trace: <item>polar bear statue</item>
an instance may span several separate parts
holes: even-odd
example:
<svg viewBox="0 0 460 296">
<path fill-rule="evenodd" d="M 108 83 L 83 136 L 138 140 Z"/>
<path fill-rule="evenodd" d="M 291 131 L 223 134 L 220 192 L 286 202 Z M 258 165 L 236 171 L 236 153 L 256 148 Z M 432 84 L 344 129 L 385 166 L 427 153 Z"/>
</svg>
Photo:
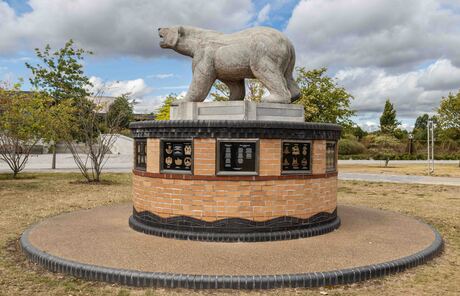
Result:
<svg viewBox="0 0 460 296">
<path fill-rule="evenodd" d="M 266 27 L 256 27 L 230 34 L 226 34 L 214 31 L 191 27 L 177 26 L 178 27 L 158 28 L 161 48 L 170 48 L 181 54 L 192 57 L 192 66 L 193 76 L 191 84 L 184 100 L 188 102 L 201 102 L 205 100 L 214 82 L 218 79 L 227 85 L 230 91 L 230 100 L 243 100 L 245 96 L 245 78 L 257 78 L 268 90 L 271 94 L 263 98 L 263 102 L 278 103 L 289 103 L 298 98 L 300 94 L 298 86 L 292 76 L 295 63 L 295 52 L 292 43 L 280 32 L 274 29 Z"/>
</svg>

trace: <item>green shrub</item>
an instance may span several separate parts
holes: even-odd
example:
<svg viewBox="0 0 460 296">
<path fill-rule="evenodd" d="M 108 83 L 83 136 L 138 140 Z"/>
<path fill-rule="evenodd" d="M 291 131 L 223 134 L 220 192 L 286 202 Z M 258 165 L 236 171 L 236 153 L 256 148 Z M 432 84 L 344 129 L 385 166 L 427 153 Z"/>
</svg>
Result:
<svg viewBox="0 0 460 296">
<path fill-rule="evenodd" d="M 349 139 L 345 138 L 340 140 L 338 145 L 339 149 L 339 155 L 352 155 L 361 154 L 365 153 L 366 149 L 366 147 L 361 143 L 353 139 Z"/>
</svg>

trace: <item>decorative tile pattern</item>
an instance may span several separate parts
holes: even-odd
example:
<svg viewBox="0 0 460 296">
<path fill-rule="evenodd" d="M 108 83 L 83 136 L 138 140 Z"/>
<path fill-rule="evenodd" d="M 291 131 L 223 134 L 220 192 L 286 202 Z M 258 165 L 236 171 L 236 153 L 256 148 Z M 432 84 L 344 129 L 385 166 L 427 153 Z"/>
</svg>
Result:
<svg viewBox="0 0 460 296">
<path fill-rule="evenodd" d="M 210 241 L 241 242 L 282 240 L 306 237 L 323 234 L 337 229 L 340 225 L 340 220 L 337 216 L 337 209 L 332 213 L 322 212 L 306 219 L 294 217 L 286 216 L 279 217 L 263 221 L 255 221 L 247 219 L 237 218 L 226 218 L 210 222 L 187 216 L 162 217 L 146 211 L 138 212 L 133 207 L 133 214 L 130 219 L 130 226 L 135 230 L 148 234 L 171 238 Z"/>
</svg>

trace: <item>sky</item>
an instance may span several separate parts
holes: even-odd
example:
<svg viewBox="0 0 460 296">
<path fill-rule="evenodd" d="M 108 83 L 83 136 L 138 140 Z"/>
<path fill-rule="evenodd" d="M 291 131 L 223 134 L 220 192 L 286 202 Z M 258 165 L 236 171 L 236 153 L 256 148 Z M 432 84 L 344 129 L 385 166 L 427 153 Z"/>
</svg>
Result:
<svg viewBox="0 0 460 296">
<path fill-rule="evenodd" d="M 376 130 L 386 98 L 394 104 L 403 128 L 411 129 L 417 116 L 426 113 L 433 114 L 443 96 L 460 90 L 460 0 L 221 0 L 28 0 L 0 0 L 0 80 L 14 82 L 21 78 L 25 81 L 24 88 L 28 90 L 30 71 L 25 66 L 25 61 L 34 64 L 39 62 L 35 57 L 34 48 L 42 48 L 49 43 L 53 49 L 61 48 L 67 40 L 73 39 L 78 47 L 90 50 L 95 53 L 84 61 L 85 71 L 97 89 L 103 88 L 106 95 L 116 96 L 127 92 L 139 102 L 135 107 L 136 112 L 150 113 L 155 110 L 169 93 L 184 95 L 191 81 L 191 59 L 180 55 L 171 50 L 160 48 L 157 28 L 178 25 L 195 26 L 230 33 L 256 26 L 269 26 L 281 31 L 294 43 L 297 58 L 296 65 L 311 69 L 327 66 L 329 75 L 354 96 L 352 107 L 356 112 L 355 121 L 366 130 Z"/>
</svg>

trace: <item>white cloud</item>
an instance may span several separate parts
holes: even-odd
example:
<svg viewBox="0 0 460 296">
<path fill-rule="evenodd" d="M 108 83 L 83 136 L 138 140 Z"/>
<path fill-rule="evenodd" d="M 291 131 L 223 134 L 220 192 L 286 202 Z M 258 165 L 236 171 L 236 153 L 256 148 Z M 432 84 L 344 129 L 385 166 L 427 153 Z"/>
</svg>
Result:
<svg viewBox="0 0 460 296">
<path fill-rule="evenodd" d="M 450 60 L 442 59 L 431 65 L 425 70 L 423 74 L 418 81 L 418 85 L 426 90 L 442 90 L 460 88 L 460 68 L 453 66 Z"/>
<path fill-rule="evenodd" d="M 345 67 L 374 67 L 387 68 L 393 71 L 406 71 L 426 61 L 443 58 L 451 60 L 454 65 L 460 65 L 460 15 L 457 7 L 450 5 L 445 5 L 435 0 L 350 0 L 311 0 L 300 2 L 294 10 L 287 26 L 286 32 L 296 47 L 299 64 L 314 68 L 326 66 L 338 69 Z"/>
<path fill-rule="evenodd" d="M 174 77 L 175 75 L 172 73 L 159 73 L 161 74 L 148 75 L 147 78 L 163 79 L 170 78 Z"/>
<path fill-rule="evenodd" d="M 105 81 L 99 77 L 91 76 L 90 81 L 93 85 L 92 92 L 100 92 L 104 95 L 116 97 L 124 94 L 128 94 L 132 97 L 136 99 L 141 99 L 152 92 L 153 89 L 147 85 L 143 79 L 139 79 L 119 81 Z"/>
<path fill-rule="evenodd" d="M 257 16 L 256 25 L 264 23 L 267 19 L 268 20 L 271 8 L 271 6 L 270 4 L 266 4 L 259 12 Z"/>
<path fill-rule="evenodd" d="M 63 45 L 68 39 L 73 38 L 79 46 L 93 51 L 97 54 L 106 55 L 124 54 L 148 57 L 167 54 L 168 51 L 161 50 L 158 44 L 157 28 L 176 25 L 190 25 L 226 31 L 232 31 L 243 28 L 254 16 L 254 6 L 250 0 L 209 1 L 205 0 L 179 0 L 171 1 L 167 0 L 147 1 L 113 0 L 29 0 L 32 11 L 18 16 L 6 2 L 0 2 L 0 55 L 20 49 L 30 50 L 36 47 L 42 47 L 48 42 L 54 47 Z"/>
<path fill-rule="evenodd" d="M 385 100 L 389 98 L 395 105 L 398 115 L 404 117 L 415 117 L 423 113 L 430 113 L 434 112 L 440 101 L 441 97 L 460 88 L 460 68 L 453 66 L 449 60 L 442 59 L 433 63 L 424 69 L 417 70 L 396 74 L 389 73 L 385 69 L 372 67 L 362 68 L 350 68 L 338 71 L 335 76 L 339 84 L 345 87 L 356 98 L 352 103 L 352 107 L 358 111 L 361 116 L 376 117 L 382 112 Z M 450 72 L 452 77 L 447 77 Z"/>
<path fill-rule="evenodd" d="M 156 89 L 165 90 L 173 90 L 186 89 L 190 86 L 188 85 L 178 85 L 176 86 L 169 86 L 159 87 Z"/>
<path fill-rule="evenodd" d="M 18 57 L 4 58 L 0 59 L 1 62 L 6 63 L 22 63 L 27 62 L 32 60 L 32 58 L 30 57 L 24 56 L 22 57 Z"/>
</svg>

